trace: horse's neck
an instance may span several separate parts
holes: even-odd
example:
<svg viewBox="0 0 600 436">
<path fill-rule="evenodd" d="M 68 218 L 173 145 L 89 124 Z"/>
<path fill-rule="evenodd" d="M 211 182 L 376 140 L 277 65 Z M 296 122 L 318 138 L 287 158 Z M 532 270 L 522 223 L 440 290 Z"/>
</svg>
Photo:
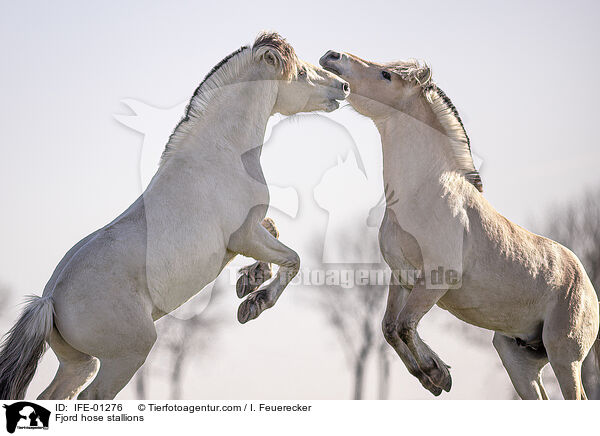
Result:
<svg viewBox="0 0 600 436">
<path fill-rule="evenodd" d="M 217 90 L 212 91 L 210 99 L 200 113 L 191 117 L 182 128 L 184 133 L 176 132 L 177 141 L 173 146 L 174 150 L 170 153 L 178 156 L 177 161 L 185 161 L 187 165 L 204 156 L 225 152 L 230 156 L 241 156 L 248 151 L 259 148 L 258 157 L 263 144 L 267 122 L 272 112 L 277 96 L 277 86 L 274 80 L 262 80 L 257 73 L 250 72 L 233 83 L 222 87 Z"/>
<path fill-rule="evenodd" d="M 376 124 L 382 139 L 384 175 L 384 182 L 389 185 L 395 192 L 395 197 L 401 196 L 405 199 L 414 199 L 417 195 L 421 197 L 428 194 L 435 196 L 442 188 L 444 175 L 456 171 L 456 165 L 451 154 L 450 140 L 440 131 L 402 112 L 398 113 Z"/>
</svg>

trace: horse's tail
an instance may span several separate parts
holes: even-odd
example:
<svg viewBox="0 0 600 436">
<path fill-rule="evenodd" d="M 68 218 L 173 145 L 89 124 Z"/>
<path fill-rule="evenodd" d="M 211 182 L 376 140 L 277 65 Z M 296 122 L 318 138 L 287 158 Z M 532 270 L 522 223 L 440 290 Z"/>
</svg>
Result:
<svg viewBox="0 0 600 436">
<path fill-rule="evenodd" d="M 17 322 L 4 337 L 0 346 L 0 399 L 7 400 L 19 400 L 24 398 L 26 390 L 32 379 L 36 370 L 38 362 L 46 350 L 46 342 L 53 328 L 53 303 L 51 297 L 44 297 L 32 296 L 28 298 L 27 304 Z"/>
</svg>

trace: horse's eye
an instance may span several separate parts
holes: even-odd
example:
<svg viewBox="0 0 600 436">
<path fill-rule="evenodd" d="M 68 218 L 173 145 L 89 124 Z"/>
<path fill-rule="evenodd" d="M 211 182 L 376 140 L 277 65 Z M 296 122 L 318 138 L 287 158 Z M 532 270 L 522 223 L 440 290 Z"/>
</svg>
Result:
<svg viewBox="0 0 600 436">
<path fill-rule="evenodd" d="M 391 81 L 391 74 L 387 71 L 382 71 L 382 73 L 381 73 L 383 78 L 389 81 Z"/>
<path fill-rule="evenodd" d="M 306 68 L 302 68 L 299 72 L 300 77 L 301 76 L 305 76 L 306 74 Z"/>
</svg>

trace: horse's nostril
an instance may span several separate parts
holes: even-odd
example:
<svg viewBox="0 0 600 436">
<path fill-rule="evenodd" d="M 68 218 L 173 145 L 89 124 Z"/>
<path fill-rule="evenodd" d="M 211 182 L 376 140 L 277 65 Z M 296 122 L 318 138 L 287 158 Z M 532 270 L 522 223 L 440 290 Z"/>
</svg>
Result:
<svg viewBox="0 0 600 436">
<path fill-rule="evenodd" d="M 342 88 L 345 92 L 349 92 L 349 84 L 346 82 L 344 82 L 342 86 Z"/>
<path fill-rule="evenodd" d="M 338 60 L 341 58 L 341 54 L 339 52 L 333 51 L 329 51 L 328 55 L 328 59 L 329 58 L 333 60 Z"/>
</svg>

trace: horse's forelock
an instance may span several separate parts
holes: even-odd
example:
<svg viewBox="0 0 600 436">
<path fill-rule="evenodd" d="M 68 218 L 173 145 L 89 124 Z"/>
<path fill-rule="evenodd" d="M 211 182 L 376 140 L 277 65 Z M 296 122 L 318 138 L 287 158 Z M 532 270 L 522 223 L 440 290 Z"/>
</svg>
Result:
<svg viewBox="0 0 600 436">
<path fill-rule="evenodd" d="M 258 53 L 262 50 L 267 49 L 271 49 L 278 58 L 281 64 L 282 74 L 284 79 L 288 80 L 295 76 L 299 62 L 294 49 L 282 36 L 275 32 L 264 32 L 259 34 L 253 45 L 253 52 Z"/>
<path fill-rule="evenodd" d="M 421 63 L 415 59 L 411 59 L 406 61 L 398 61 L 387 64 L 387 67 L 407 81 L 413 82 L 423 87 L 428 86 L 432 81 L 432 75 L 431 68 L 425 63 Z"/>
</svg>

